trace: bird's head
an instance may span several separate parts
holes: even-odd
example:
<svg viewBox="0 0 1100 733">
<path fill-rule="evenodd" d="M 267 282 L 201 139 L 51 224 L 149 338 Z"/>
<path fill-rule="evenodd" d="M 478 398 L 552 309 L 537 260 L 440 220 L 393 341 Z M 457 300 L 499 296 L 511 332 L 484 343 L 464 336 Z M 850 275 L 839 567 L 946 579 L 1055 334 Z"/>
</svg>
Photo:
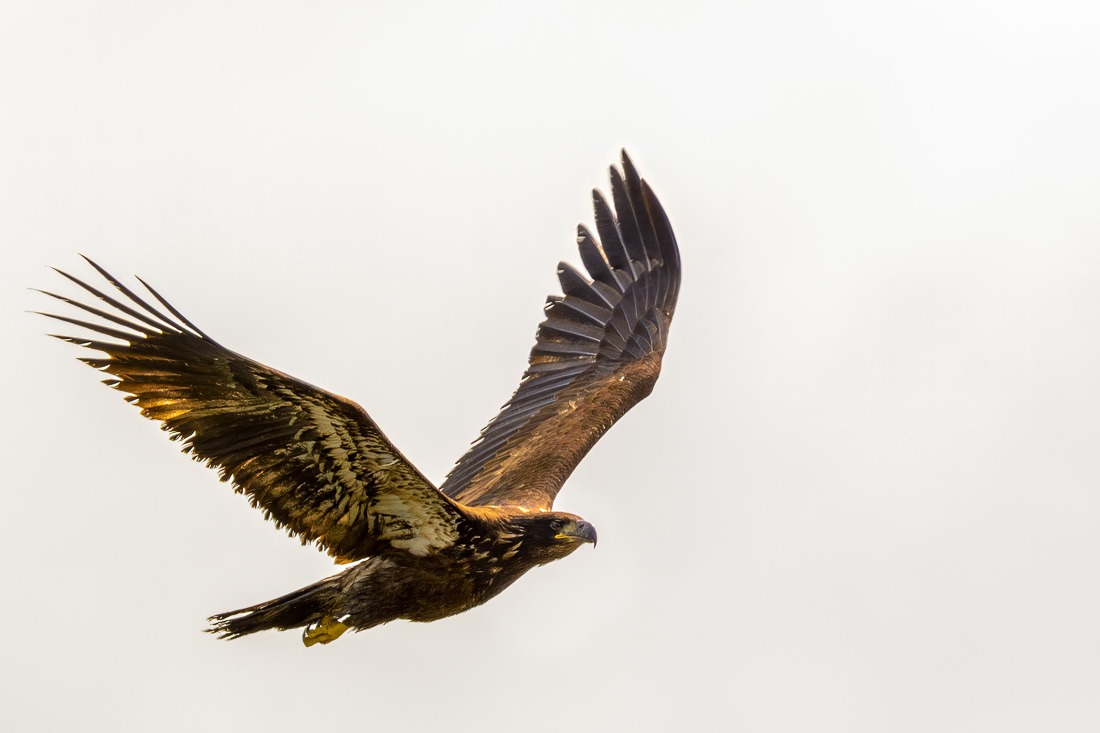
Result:
<svg viewBox="0 0 1100 733">
<path fill-rule="evenodd" d="M 524 544 L 528 547 L 531 554 L 537 557 L 540 565 L 564 557 L 586 543 L 596 544 L 597 536 L 595 529 L 590 523 L 575 515 L 563 512 L 541 512 L 543 513 L 521 515 L 517 520 Z"/>
</svg>

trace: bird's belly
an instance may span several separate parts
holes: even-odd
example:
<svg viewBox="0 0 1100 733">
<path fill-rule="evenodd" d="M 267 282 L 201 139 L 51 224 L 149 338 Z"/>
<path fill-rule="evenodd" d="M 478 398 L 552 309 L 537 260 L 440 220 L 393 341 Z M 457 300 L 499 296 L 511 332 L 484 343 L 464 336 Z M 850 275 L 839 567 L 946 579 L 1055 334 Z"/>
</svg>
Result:
<svg viewBox="0 0 1100 733">
<path fill-rule="evenodd" d="M 452 578 L 440 578 L 436 576 L 426 579 L 412 590 L 407 614 L 402 617 L 415 622 L 428 622 L 454 615 L 483 604 L 504 590 L 523 574 L 522 571 L 515 573 L 502 573 L 487 577 L 474 573 Z"/>
<path fill-rule="evenodd" d="M 406 610 L 402 617 L 408 620 L 418 622 L 429 622 L 457 614 L 481 604 L 484 600 L 477 591 L 474 583 L 468 578 L 433 578 L 423 579 L 408 589 Z"/>
<path fill-rule="evenodd" d="M 494 571 L 475 565 L 443 556 L 420 558 L 402 553 L 370 560 L 350 571 L 341 615 L 346 614 L 345 623 L 358 628 L 367 628 L 393 620 L 402 619 L 418 622 L 430 622 L 460 613 L 482 604 L 501 592 L 525 572 L 528 568 L 506 566 Z"/>
</svg>

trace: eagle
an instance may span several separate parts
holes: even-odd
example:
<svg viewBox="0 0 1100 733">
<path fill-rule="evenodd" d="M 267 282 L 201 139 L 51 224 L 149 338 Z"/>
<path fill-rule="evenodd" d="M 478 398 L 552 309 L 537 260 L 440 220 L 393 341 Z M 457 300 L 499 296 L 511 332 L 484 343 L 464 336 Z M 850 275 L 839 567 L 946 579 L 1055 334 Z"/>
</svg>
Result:
<svg viewBox="0 0 1100 733">
<path fill-rule="evenodd" d="M 178 441 L 186 454 L 212 467 L 281 529 L 327 551 L 340 564 L 354 563 L 337 574 L 267 602 L 212 616 L 207 631 L 229 639 L 261 631 L 301 629 L 305 646 L 330 643 L 347 630 L 364 630 L 398 619 L 427 623 L 485 604 L 532 568 L 560 559 L 598 538 L 593 525 L 576 515 L 552 509 L 557 494 L 578 463 L 613 424 L 652 390 L 660 371 L 681 280 L 680 255 L 670 222 L 658 199 L 623 150 L 620 169 L 610 167 L 610 200 L 593 190 L 596 236 L 579 224 L 576 239 L 584 271 L 562 262 L 557 271 L 563 294 L 549 296 L 520 385 L 438 487 L 405 458 L 360 405 L 229 350 L 207 335 L 143 280 L 144 298 L 90 259 L 84 258 L 106 283 L 91 284 L 60 270 L 55 271 L 100 301 L 95 305 L 45 291 L 39 291 L 96 318 L 40 313 L 96 334 L 92 338 L 49 334 L 99 353 L 80 360 L 110 377 L 104 380 Z"/>
</svg>

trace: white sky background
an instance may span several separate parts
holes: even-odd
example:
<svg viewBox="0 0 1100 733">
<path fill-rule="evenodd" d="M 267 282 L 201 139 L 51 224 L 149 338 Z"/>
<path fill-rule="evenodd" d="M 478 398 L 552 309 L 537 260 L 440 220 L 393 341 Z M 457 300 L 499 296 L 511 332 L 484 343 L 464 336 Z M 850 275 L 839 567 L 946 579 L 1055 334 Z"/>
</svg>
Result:
<svg viewBox="0 0 1100 733">
<path fill-rule="evenodd" d="M 1097 731 L 1100 722 L 1100 58 L 1094 3 L 924 2 L 570 3 L 535 10 L 517 3 L 6 3 L 0 11 L 0 294 L 6 347 L 2 556 L 4 642 L 0 715 L 9 730 L 517 730 L 667 730 L 675 724 L 753 731 Z M 27 286 L 74 292 L 43 264 L 88 274 L 79 250 L 120 275 L 142 274 L 204 330 L 234 349 L 361 402 L 407 455 L 438 481 L 516 385 L 559 259 L 577 260 L 572 231 L 623 145 L 666 205 L 680 240 L 686 276 L 661 383 L 587 457 L 558 502 L 598 526 L 601 545 L 534 572 L 485 607 L 432 625 L 396 623 L 307 651 L 293 632 L 223 643 L 201 633 L 206 615 L 269 599 L 331 573 L 329 560 L 281 534 L 75 361 L 76 348 L 40 336 L 58 328 L 22 311 L 54 306 Z"/>
</svg>

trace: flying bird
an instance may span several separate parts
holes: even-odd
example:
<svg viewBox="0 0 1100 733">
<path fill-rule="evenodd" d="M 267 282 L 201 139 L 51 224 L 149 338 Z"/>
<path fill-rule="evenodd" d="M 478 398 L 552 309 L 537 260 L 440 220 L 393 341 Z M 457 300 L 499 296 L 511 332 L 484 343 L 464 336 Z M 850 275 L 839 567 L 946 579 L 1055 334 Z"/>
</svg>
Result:
<svg viewBox="0 0 1100 733">
<path fill-rule="evenodd" d="M 214 468 L 279 527 L 326 550 L 339 563 L 355 563 L 342 572 L 270 601 L 211 617 L 210 632 L 232 639 L 264 630 L 301 628 L 305 645 L 330 643 L 348 629 L 363 630 L 397 619 L 428 622 L 466 611 L 496 596 L 530 569 L 565 557 L 586 543 L 596 544 L 596 529 L 580 516 L 552 509 L 556 495 L 581 459 L 616 421 L 651 392 L 658 377 L 680 285 L 680 258 L 673 231 L 661 204 L 623 151 L 621 171 L 610 168 L 611 201 L 593 191 L 596 237 L 581 224 L 576 238 L 585 272 L 561 262 L 557 271 L 563 294 L 549 296 L 521 384 L 437 488 L 407 460 L 360 405 L 229 350 L 213 340 L 139 277 L 149 295 L 140 296 L 90 259 L 86 261 L 107 282 L 96 287 L 62 271 L 56 271 L 102 302 L 95 305 L 41 291 L 97 318 L 94 322 L 60 314 L 43 314 L 96 333 L 92 338 L 50 334 L 102 354 L 80 360 L 111 376 L 104 380 L 183 445 L 183 451 Z"/>
</svg>

